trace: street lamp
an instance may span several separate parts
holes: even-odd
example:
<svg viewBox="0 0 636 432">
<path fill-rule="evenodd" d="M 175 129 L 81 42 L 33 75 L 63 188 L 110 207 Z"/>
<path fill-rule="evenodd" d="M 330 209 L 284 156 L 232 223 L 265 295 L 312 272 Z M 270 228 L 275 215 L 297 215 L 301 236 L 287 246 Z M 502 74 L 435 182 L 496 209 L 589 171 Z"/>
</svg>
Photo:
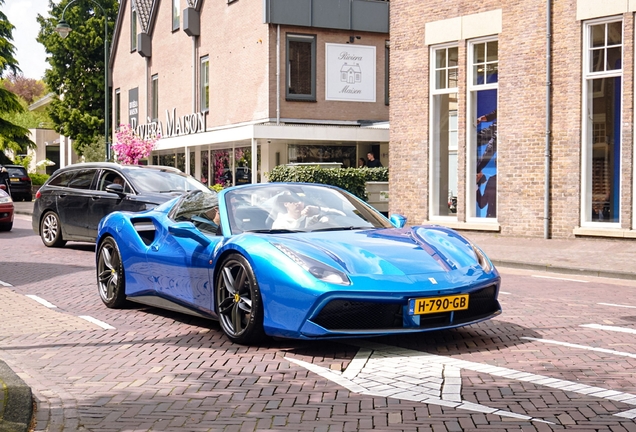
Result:
<svg viewBox="0 0 636 432">
<path fill-rule="evenodd" d="M 109 67 L 108 54 L 108 20 L 104 9 L 100 4 L 92 0 L 89 0 L 101 10 L 104 16 L 104 61 L 105 69 L 104 73 L 105 95 L 105 111 L 104 115 L 105 129 L 106 161 L 110 161 L 109 125 L 108 119 L 109 117 L 109 90 L 108 71 Z M 64 9 L 60 20 L 54 31 L 60 35 L 61 38 L 66 38 L 72 29 L 64 19 L 65 13 L 69 6 L 79 0 L 73 0 L 68 3 Z"/>
</svg>

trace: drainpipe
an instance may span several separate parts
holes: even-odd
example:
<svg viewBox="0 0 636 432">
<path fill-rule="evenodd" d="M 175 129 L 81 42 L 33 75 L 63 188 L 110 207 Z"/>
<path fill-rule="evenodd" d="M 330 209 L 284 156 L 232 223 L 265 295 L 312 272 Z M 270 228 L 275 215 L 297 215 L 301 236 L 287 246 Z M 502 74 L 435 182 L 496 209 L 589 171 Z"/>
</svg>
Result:
<svg viewBox="0 0 636 432">
<path fill-rule="evenodd" d="M 550 104 L 551 100 L 551 6 L 552 0 L 547 0 L 546 3 L 546 109 L 545 140 L 545 184 L 544 213 L 544 239 L 550 239 L 550 211 L 551 157 L 551 108 Z"/>
<path fill-rule="evenodd" d="M 276 125 L 280 124 L 280 23 L 277 27 L 276 52 L 276 111 Z"/>
<path fill-rule="evenodd" d="M 197 65 L 196 52 L 196 42 L 194 37 L 192 37 L 192 79 L 192 113 L 196 112 L 197 85 L 196 80 L 196 69 Z"/>
</svg>

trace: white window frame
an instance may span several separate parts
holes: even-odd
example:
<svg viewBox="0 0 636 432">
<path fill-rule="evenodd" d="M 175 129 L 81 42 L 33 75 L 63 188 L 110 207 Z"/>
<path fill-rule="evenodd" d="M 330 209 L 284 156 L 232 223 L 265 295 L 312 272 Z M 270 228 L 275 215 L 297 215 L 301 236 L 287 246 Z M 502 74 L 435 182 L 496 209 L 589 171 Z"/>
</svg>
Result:
<svg viewBox="0 0 636 432">
<path fill-rule="evenodd" d="M 466 107 L 466 181 L 466 193 L 465 197 L 466 221 L 470 223 L 493 224 L 498 224 L 498 217 L 493 218 L 479 217 L 476 216 L 476 174 L 475 170 L 476 164 L 476 151 L 475 147 L 476 135 L 476 99 L 474 96 L 475 92 L 483 90 L 497 90 L 497 96 L 499 100 L 499 90 L 498 79 L 496 83 L 489 83 L 477 85 L 473 84 L 474 45 L 495 41 L 499 41 L 499 36 L 488 36 L 490 37 L 478 38 L 468 41 L 467 49 L 466 78 L 466 98 L 467 102 Z M 499 196 L 499 187 L 497 193 Z"/>
<path fill-rule="evenodd" d="M 588 87 L 588 79 L 608 78 L 621 77 L 621 113 L 618 121 L 622 124 L 622 116 L 624 108 L 623 98 L 625 82 L 623 73 L 624 63 L 621 64 L 621 69 L 596 72 L 589 72 L 590 58 L 590 33 L 589 28 L 594 25 L 611 23 L 620 21 L 622 25 L 622 53 L 621 57 L 623 63 L 625 57 L 625 31 L 624 27 L 625 23 L 621 15 L 587 21 L 583 23 L 582 84 L 582 105 L 581 144 L 581 178 L 580 223 L 581 227 L 613 229 L 619 229 L 621 225 L 622 213 L 619 206 L 618 222 L 610 222 L 592 221 L 590 217 L 592 194 L 592 178 L 591 171 L 593 146 L 591 142 L 594 131 L 594 117 L 588 115 L 589 106 Z M 619 183 L 618 188 L 620 197 L 622 193 L 622 177 L 620 174 L 618 178 Z M 624 145 L 622 132 L 622 128 L 619 128 L 621 147 Z M 622 156 L 619 160 L 618 173 L 622 172 Z M 636 207 L 635 203 L 631 204 Z"/>
<path fill-rule="evenodd" d="M 210 81 L 209 79 L 210 75 L 210 67 L 209 56 L 206 55 L 200 58 L 200 71 L 199 94 L 199 99 L 200 111 L 205 112 L 209 112 L 210 107 L 209 105 L 210 99 L 209 101 Z M 207 86 L 208 92 L 208 97 L 207 106 L 204 106 L 204 88 Z M 206 76 L 204 76 L 204 65 L 206 65 Z"/>
<path fill-rule="evenodd" d="M 285 92 L 285 96 L 287 100 L 316 102 L 317 98 L 317 74 L 316 70 L 317 64 L 317 36 L 315 35 L 291 33 L 287 33 L 286 38 L 286 61 Z M 289 54 L 290 48 L 289 49 L 290 42 L 301 42 L 310 44 L 311 54 L 311 69 L 310 73 L 311 85 L 311 90 L 310 94 L 293 94 L 289 93 L 289 89 L 291 80 L 291 70 Z"/>
<path fill-rule="evenodd" d="M 453 216 L 449 215 L 436 215 L 435 206 L 439 199 L 439 192 L 436 184 L 434 164 L 436 163 L 436 154 L 435 131 L 434 133 L 436 112 L 435 107 L 435 96 L 456 93 L 459 99 L 461 97 L 459 93 L 459 76 L 457 87 L 449 87 L 441 89 L 436 89 L 436 73 L 437 69 L 435 68 L 436 56 L 437 51 L 442 50 L 446 50 L 449 48 L 458 48 L 459 53 L 459 44 L 456 42 L 441 45 L 431 46 L 429 57 L 430 62 L 429 73 L 429 144 L 429 220 L 444 220 L 457 221 L 457 215 Z M 456 155 L 459 149 L 455 149 Z M 457 69 L 459 74 L 459 63 Z M 448 83 L 448 72 L 446 78 Z M 457 196 L 457 190 L 454 195 Z"/>
<path fill-rule="evenodd" d="M 157 121 L 159 116 L 159 101 L 158 78 L 158 74 L 154 74 L 151 78 L 151 114 L 150 112 L 151 121 Z"/>
<path fill-rule="evenodd" d="M 174 31 L 179 30 L 180 26 L 180 0 L 172 0 L 172 31 Z"/>
<path fill-rule="evenodd" d="M 137 12 L 134 0 L 131 3 L 131 23 L 130 27 L 131 37 L 131 52 L 137 51 L 137 33 L 138 35 L 137 26 Z"/>
</svg>

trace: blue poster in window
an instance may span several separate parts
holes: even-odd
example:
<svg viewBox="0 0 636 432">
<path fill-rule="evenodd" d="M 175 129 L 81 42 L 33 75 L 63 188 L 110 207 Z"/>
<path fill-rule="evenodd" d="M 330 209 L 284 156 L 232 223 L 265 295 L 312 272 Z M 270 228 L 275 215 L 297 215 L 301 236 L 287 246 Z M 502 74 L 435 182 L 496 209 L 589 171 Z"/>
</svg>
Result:
<svg viewBox="0 0 636 432">
<path fill-rule="evenodd" d="M 497 89 L 492 90 L 485 90 L 477 92 L 476 147 L 476 217 L 496 218 L 497 195 Z"/>
</svg>

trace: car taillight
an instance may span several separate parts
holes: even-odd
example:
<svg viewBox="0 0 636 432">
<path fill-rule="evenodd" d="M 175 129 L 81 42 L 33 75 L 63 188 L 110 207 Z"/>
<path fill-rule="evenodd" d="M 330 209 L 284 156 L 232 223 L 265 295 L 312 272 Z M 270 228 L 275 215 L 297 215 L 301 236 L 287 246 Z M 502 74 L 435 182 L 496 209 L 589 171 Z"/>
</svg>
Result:
<svg viewBox="0 0 636 432">
<path fill-rule="evenodd" d="M 21 176 L 20 181 L 27 182 L 31 181 L 30 177 L 26 176 L 23 177 L 22 178 Z"/>
<path fill-rule="evenodd" d="M 41 192 L 38 190 L 35 195 L 35 198 L 38 199 L 41 197 Z"/>
</svg>

